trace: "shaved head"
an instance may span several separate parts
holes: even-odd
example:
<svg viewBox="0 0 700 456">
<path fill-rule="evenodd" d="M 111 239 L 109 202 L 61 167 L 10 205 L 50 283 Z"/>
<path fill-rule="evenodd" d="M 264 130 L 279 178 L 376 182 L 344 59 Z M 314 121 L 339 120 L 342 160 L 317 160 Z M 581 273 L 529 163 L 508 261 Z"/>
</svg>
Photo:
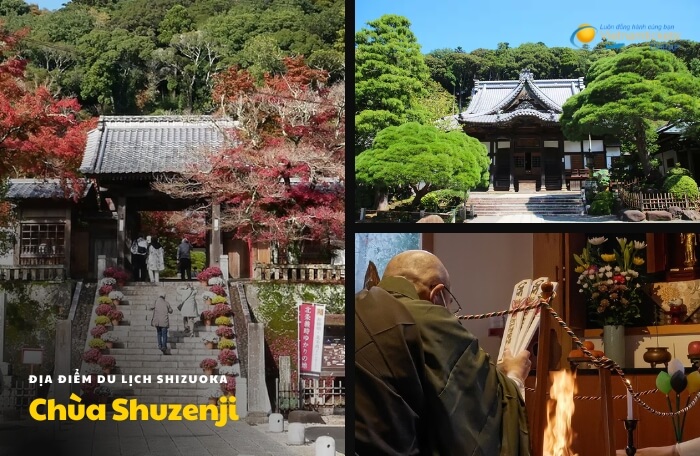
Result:
<svg viewBox="0 0 700 456">
<path fill-rule="evenodd" d="M 441 284 L 449 288 L 450 285 L 448 272 L 440 260 L 436 256 L 429 252 L 422 250 L 410 250 L 398 254 L 389 261 L 384 272 L 383 277 L 390 277 L 401 276 L 413 283 L 420 298 L 426 300 L 430 300 L 431 291 L 436 285 Z"/>
</svg>

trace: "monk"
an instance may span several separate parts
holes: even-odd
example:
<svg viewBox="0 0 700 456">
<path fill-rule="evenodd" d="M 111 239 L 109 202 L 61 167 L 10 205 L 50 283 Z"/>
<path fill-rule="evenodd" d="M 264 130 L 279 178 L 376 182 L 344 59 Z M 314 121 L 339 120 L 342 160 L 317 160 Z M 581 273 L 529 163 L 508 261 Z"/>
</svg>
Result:
<svg viewBox="0 0 700 456">
<path fill-rule="evenodd" d="M 378 285 L 357 294 L 355 306 L 356 370 L 355 400 L 356 418 L 355 429 L 356 451 L 357 455 L 423 455 L 530 456 L 528 428 L 523 399 L 519 391 L 530 369 L 529 353 L 525 351 L 514 357 L 507 351 L 502 365 L 496 366 L 488 354 L 479 348 L 478 340 L 447 310 L 451 298 L 449 273 L 439 259 L 429 252 L 413 250 L 400 253 L 390 260 Z"/>
</svg>

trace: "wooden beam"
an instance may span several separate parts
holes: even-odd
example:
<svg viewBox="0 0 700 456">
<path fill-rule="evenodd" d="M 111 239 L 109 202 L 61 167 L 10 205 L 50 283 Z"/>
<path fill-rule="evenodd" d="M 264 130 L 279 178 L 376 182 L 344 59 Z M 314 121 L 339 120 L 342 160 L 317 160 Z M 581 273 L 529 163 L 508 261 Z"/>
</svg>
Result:
<svg viewBox="0 0 700 456">
<path fill-rule="evenodd" d="M 615 456 L 615 447 L 614 436 L 615 430 L 613 414 L 611 379 L 611 374 L 610 370 L 603 368 L 599 368 L 600 389 L 601 403 L 601 412 L 603 424 L 603 431 L 601 437 L 603 441 L 603 456 Z"/>
</svg>

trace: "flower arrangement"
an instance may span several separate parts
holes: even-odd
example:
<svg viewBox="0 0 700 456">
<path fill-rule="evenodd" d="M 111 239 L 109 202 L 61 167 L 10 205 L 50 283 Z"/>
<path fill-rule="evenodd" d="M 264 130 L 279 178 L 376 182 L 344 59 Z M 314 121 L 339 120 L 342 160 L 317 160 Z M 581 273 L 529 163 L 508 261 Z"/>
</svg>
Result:
<svg viewBox="0 0 700 456">
<path fill-rule="evenodd" d="M 233 376 L 237 376 L 236 367 L 232 366 L 221 366 L 218 371 L 221 375 Z"/>
<path fill-rule="evenodd" d="M 227 326 L 222 326 L 218 328 L 217 327 L 216 334 L 217 336 L 228 339 L 233 339 L 234 337 L 234 333 L 233 329 Z"/>
<path fill-rule="evenodd" d="M 93 392 L 100 385 L 97 381 L 96 374 L 98 374 L 102 373 L 101 369 L 97 368 L 97 366 L 93 365 L 90 366 L 94 366 L 97 370 L 94 375 L 90 374 L 90 380 L 86 382 L 82 382 L 81 385 L 81 390 L 85 392 Z M 89 374 L 84 374 L 87 375 Z"/>
<path fill-rule="evenodd" d="M 217 295 L 217 296 L 224 297 L 226 296 L 226 292 L 224 287 L 221 285 L 212 285 L 209 290 Z"/>
<path fill-rule="evenodd" d="M 94 338 L 89 341 L 88 346 L 92 348 L 95 348 L 101 350 L 106 348 L 106 346 L 105 341 L 99 338 Z"/>
<path fill-rule="evenodd" d="M 231 349 L 235 348 L 235 342 L 229 339 L 220 339 L 218 343 L 217 348 L 221 350 L 222 349 Z"/>
<path fill-rule="evenodd" d="M 95 319 L 95 324 L 98 325 L 104 325 L 102 326 L 110 325 L 111 323 L 111 321 L 109 317 L 105 315 L 101 315 L 103 316 L 97 316 Z"/>
<path fill-rule="evenodd" d="M 202 299 L 205 300 L 210 300 L 216 296 L 216 294 L 210 291 L 206 291 L 202 293 Z"/>
<path fill-rule="evenodd" d="M 215 324 L 219 326 L 230 326 L 231 324 L 231 320 L 229 317 L 223 316 L 218 316 L 214 321 Z"/>
<path fill-rule="evenodd" d="M 101 305 L 112 305 L 112 299 L 107 296 L 100 296 L 98 299 L 98 304 Z"/>
<path fill-rule="evenodd" d="M 208 267 L 202 270 L 196 277 L 198 281 L 208 282 L 209 279 L 213 277 L 220 277 L 223 275 L 221 269 L 215 266 L 211 266 L 213 267 Z"/>
<path fill-rule="evenodd" d="M 112 393 L 111 389 L 105 386 L 100 386 L 96 388 L 95 388 L 94 392 L 97 396 L 110 397 L 112 396 Z"/>
<path fill-rule="evenodd" d="M 208 389 L 203 393 L 204 397 L 217 400 L 222 396 L 222 392 L 220 388 L 221 387 L 212 387 Z"/>
<path fill-rule="evenodd" d="M 202 320 L 211 320 L 215 318 L 213 311 L 209 310 L 204 310 L 202 313 L 202 317 L 201 315 Z"/>
<path fill-rule="evenodd" d="M 102 340 L 106 342 L 110 342 L 115 343 L 120 341 L 120 340 L 117 336 L 117 335 L 112 332 L 107 332 L 102 336 Z"/>
<path fill-rule="evenodd" d="M 101 316 L 107 316 L 114 309 L 112 305 L 110 304 L 101 304 L 99 305 L 98 305 L 95 311 L 96 315 Z"/>
<path fill-rule="evenodd" d="M 112 321 L 122 322 L 124 316 L 123 312 L 122 312 L 118 310 L 114 310 L 110 311 L 108 316 L 111 322 Z"/>
<path fill-rule="evenodd" d="M 108 294 L 114 290 L 114 289 L 112 286 L 108 285 L 104 285 L 99 288 L 98 292 L 100 296 L 105 296 L 110 295 Z"/>
<path fill-rule="evenodd" d="M 107 355 L 101 355 L 98 361 L 98 364 L 104 369 L 114 368 L 116 365 L 116 360 L 113 356 Z"/>
<path fill-rule="evenodd" d="M 82 370 L 82 374 L 85 375 L 95 375 L 103 373 L 101 369 L 97 364 L 91 363 L 87 364 L 85 364 L 85 366 Z"/>
<path fill-rule="evenodd" d="M 123 285 L 127 282 L 128 278 L 128 274 L 123 268 L 119 267 L 107 267 L 103 273 L 104 277 L 109 277 L 114 278 L 119 285 Z"/>
<path fill-rule="evenodd" d="M 218 353 L 218 358 L 219 362 L 223 365 L 231 365 L 237 363 L 238 361 L 237 355 L 235 354 L 234 350 L 230 349 L 223 349 Z"/>
<path fill-rule="evenodd" d="M 213 286 L 221 286 L 225 285 L 226 281 L 222 278 L 224 277 L 213 277 L 208 280 L 208 285 Z"/>
<path fill-rule="evenodd" d="M 215 360 L 211 358 L 206 358 L 200 362 L 200 368 L 205 369 L 213 369 L 217 367 L 219 363 Z"/>
<path fill-rule="evenodd" d="M 227 376 L 227 380 L 225 384 L 222 383 L 221 386 L 223 391 L 228 394 L 235 394 L 236 390 L 236 381 L 235 377 L 231 376 Z"/>
<path fill-rule="evenodd" d="M 90 332 L 91 335 L 96 338 L 99 338 L 109 331 L 107 329 L 105 326 L 99 325 L 91 329 Z"/>
<path fill-rule="evenodd" d="M 634 241 L 629 241 L 625 238 L 617 238 L 619 248 L 607 253 L 602 253 L 602 247 L 607 241 L 605 237 L 588 238 L 586 246 L 580 255 L 574 254 L 574 259 L 578 265 L 574 270 L 580 274 L 577 283 L 580 287 L 579 292 L 583 294 L 586 299 L 590 315 L 602 326 L 606 325 L 623 326 L 633 323 L 640 315 L 638 304 L 641 300 L 639 293 L 640 283 L 640 276 L 639 269 L 645 262 L 644 258 L 638 254 L 647 246 L 644 242 Z"/>
<path fill-rule="evenodd" d="M 211 300 L 211 304 L 214 305 L 223 303 L 227 303 L 227 299 L 223 296 L 219 295 L 215 295 Z"/>
<path fill-rule="evenodd" d="M 90 348 L 90 349 L 84 352 L 82 356 L 83 361 L 87 363 L 98 363 L 99 360 L 102 355 L 100 350 L 96 348 Z"/>
<path fill-rule="evenodd" d="M 217 317 L 222 316 L 226 316 L 230 315 L 232 311 L 230 306 L 226 304 L 222 303 L 218 303 L 220 304 L 216 304 L 212 310 L 215 316 Z"/>
<path fill-rule="evenodd" d="M 218 338 L 216 335 L 209 333 L 207 333 L 202 336 L 202 341 L 206 343 L 210 342 L 212 343 L 216 343 L 218 342 Z"/>
<path fill-rule="evenodd" d="M 100 286 L 106 286 L 104 285 L 111 286 L 115 286 L 117 282 L 116 279 L 115 279 L 111 277 L 106 277 L 100 280 Z"/>
<path fill-rule="evenodd" d="M 673 359 L 668 365 L 667 372 L 660 371 L 656 379 L 656 385 L 659 391 L 665 395 L 669 409 L 672 413 L 681 410 L 681 393 L 687 388 L 689 392 L 685 406 L 688 407 L 689 403 L 696 393 L 700 392 L 700 371 L 695 371 L 685 376 L 683 363 L 677 359 Z M 683 412 L 682 419 L 680 414 L 671 416 L 673 424 L 675 437 L 678 443 L 682 442 L 685 422 L 687 412 Z M 672 389 L 675 393 L 675 400 L 676 406 L 674 411 L 669 393 Z"/>
<path fill-rule="evenodd" d="M 113 291 L 109 293 L 109 299 L 112 300 L 116 300 L 121 301 L 124 299 L 124 295 L 122 292 L 118 291 Z"/>
</svg>

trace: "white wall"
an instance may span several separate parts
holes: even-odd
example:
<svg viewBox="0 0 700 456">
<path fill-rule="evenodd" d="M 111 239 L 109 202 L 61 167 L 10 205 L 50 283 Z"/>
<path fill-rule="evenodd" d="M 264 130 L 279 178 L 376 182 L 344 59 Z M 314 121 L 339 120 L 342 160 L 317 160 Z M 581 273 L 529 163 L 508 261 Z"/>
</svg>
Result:
<svg viewBox="0 0 700 456">
<path fill-rule="evenodd" d="M 442 261 L 450 273 L 451 290 L 462 306 L 462 314 L 480 314 L 509 308 L 514 285 L 522 279 L 533 277 L 533 233 L 516 234 L 472 233 L 453 234 L 449 233 L 434 234 L 434 252 Z M 488 335 L 489 325 L 496 323 L 495 319 L 463 321 L 463 325 L 476 335 L 480 342 L 482 348 L 496 358 L 502 338 Z"/>
</svg>

